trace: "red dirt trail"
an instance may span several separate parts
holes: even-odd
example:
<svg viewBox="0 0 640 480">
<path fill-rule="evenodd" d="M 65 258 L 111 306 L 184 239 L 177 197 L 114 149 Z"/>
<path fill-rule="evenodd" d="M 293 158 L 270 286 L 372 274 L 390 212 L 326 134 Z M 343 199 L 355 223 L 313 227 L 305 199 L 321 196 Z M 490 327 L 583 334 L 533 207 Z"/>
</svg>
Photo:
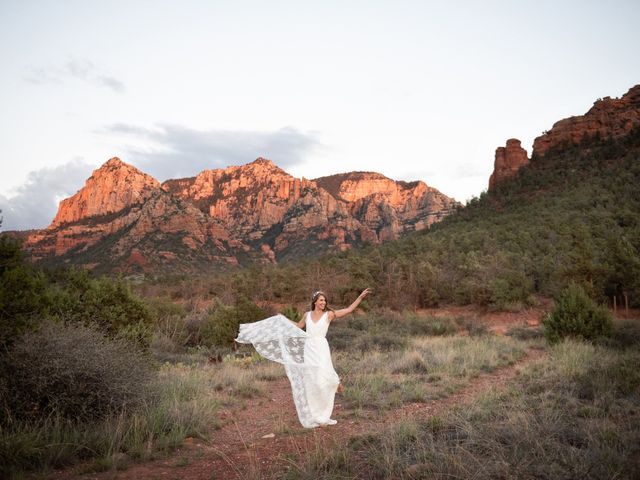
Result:
<svg viewBox="0 0 640 480">
<path fill-rule="evenodd" d="M 347 441 L 351 436 L 380 430 L 405 418 L 414 420 L 439 415 L 454 406 L 468 402 L 480 394 L 504 386 L 517 376 L 521 368 L 544 357 L 543 350 L 531 349 L 516 364 L 499 368 L 471 379 L 467 385 L 448 397 L 423 403 L 407 404 L 382 416 L 375 410 L 356 417 L 343 409 L 338 393 L 333 418 L 339 421 L 337 425 L 314 429 L 303 429 L 298 422 L 288 380 L 284 378 L 268 382 L 265 396 L 246 400 L 245 408 L 221 411 L 223 427 L 210 433 L 210 441 L 187 438 L 182 446 L 163 458 L 131 464 L 127 469 L 77 475 L 77 467 L 54 472 L 48 478 L 59 480 L 140 480 L 173 479 L 205 480 L 220 479 L 258 479 L 281 478 L 288 468 L 293 468 L 295 457 L 325 446 L 334 446 Z M 537 325 L 542 309 L 525 314 L 493 314 L 478 318 L 499 334 L 514 324 Z M 443 315 L 469 314 L 456 311 L 436 312 Z"/>
</svg>

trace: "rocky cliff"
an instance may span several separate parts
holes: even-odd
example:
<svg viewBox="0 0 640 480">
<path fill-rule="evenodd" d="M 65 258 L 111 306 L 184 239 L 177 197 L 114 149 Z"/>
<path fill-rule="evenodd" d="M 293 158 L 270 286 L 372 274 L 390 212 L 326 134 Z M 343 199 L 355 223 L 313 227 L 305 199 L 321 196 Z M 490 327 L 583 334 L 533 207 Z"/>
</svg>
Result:
<svg viewBox="0 0 640 480">
<path fill-rule="evenodd" d="M 192 178 L 166 181 L 162 186 L 165 190 L 180 198 L 190 201 L 199 207 L 202 211 L 224 223 L 236 234 L 253 239 L 261 237 L 264 232 L 275 223 L 282 221 L 285 214 L 301 197 L 303 189 L 312 187 L 312 182 L 292 177 L 269 160 L 259 158 L 253 162 L 242 166 L 233 166 L 225 169 L 207 170 Z"/>
<path fill-rule="evenodd" d="M 314 182 L 344 204 L 349 213 L 361 224 L 361 229 L 367 240 L 377 242 L 393 239 L 406 232 L 414 230 L 421 230 L 439 220 L 454 209 L 458 203 L 421 181 L 409 182 L 395 181 L 378 173 L 370 172 L 353 172 L 318 178 Z"/>
<path fill-rule="evenodd" d="M 498 147 L 495 153 L 494 170 L 489 180 L 489 190 L 494 189 L 497 184 L 507 178 L 515 176 L 519 169 L 529 163 L 529 159 L 526 150 L 522 148 L 520 140 L 516 139 L 508 139 L 505 147 Z"/>
<path fill-rule="evenodd" d="M 585 115 L 566 118 L 555 123 L 552 128 L 534 141 L 532 155 L 543 155 L 551 148 L 565 143 L 574 144 L 580 143 L 583 139 L 591 137 L 610 138 L 618 138 L 627 134 L 636 126 L 640 125 L 640 85 L 636 85 L 619 99 L 607 97 L 597 100 L 592 107 Z"/>
<path fill-rule="evenodd" d="M 114 157 L 97 169 L 86 182 L 84 187 L 71 197 L 64 200 L 60 203 L 57 214 L 49 227 L 51 229 L 63 224 L 77 221 L 88 217 L 113 213 L 135 204 L 141 203 L 160 187 L 160 183 L 152 177 Z"/>
<path fill-rule="evenodd" d="M 353 173 L 311 180 L 294 178 L 269 160 L 260 158 L 247 165 L 204 171 L 195 177 L 165 181 L 161 186 L 155 179 L 117 159 L 111 159 L 95 172 L 77 194 L 61 202 L 57 215 L 50 226 L 29 236 L 27 246 L 35 258 L 55 262 L 79 263 L 104 270 L 172 270 L 191 271 L 221 268 L 227 265 L 257 261 L 273 262 L 350 248 L 366 241 L 375 243 L 395 238 L 405 232 L 422 229 L 451 211 L 458 203 L 421 182 L 397 182 L 375 173 Z"/>
<path fill-rule="evenodd" d="M 592 107 L 585 115 L 570 117 L 556 122 L 550 130 L 534 140 L 532 156 L 544 156 L 549 149 L 566 145 L 579 144 L 584 140 L 598 138 L 602 139 L 623 137 L 640 124 L 640 85 L 636 85 L 618 100 L 607 97 L 597 100 Z M 494 189 L 497 184 L 507 178 L 513 177 L 521 168 L 529 163 L 526 150 L 522 148 L 519 139 L 508 139 L 505 147 L 497 147 L 495 154 L 494 170 L 489 180 L 489 190 Z"/>
<path fill-rule="evenodd" d="M 91 268 L 112 271 L 149 271 L 160 267 L 166 270 L 190 271 L 198 262 L 211 262 L 221 264 L 238 264 L 235 252 L 248 248 L 233 238 L 221 224 L 205 215 L 192 205 L 164 191 L 157 180 L 115 157 L 93 172 L 80 191 L 60 203 L 57 214 L 48 228 L 30 234 L 25 245 L 34 259 L 54 263 L 82 264 Z"/>
</svg>

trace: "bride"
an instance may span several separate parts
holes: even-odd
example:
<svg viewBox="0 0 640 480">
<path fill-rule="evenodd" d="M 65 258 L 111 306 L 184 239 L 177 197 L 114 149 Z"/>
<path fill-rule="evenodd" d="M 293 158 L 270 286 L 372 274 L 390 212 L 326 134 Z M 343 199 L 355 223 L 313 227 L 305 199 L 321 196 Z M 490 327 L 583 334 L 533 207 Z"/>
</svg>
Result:
<svg viewBox="0 0 640 480">
<path fill-rule="evenodd" d="M 340 380 L 334 369 L 328 343 L 326 339 L 326 333 L 331 322 L 352 312 L 369 293 L 369 289 L 365 289 L 353 303 L 345 309 L 333 310 L 328 306 L 327 297 L 322 291 L 314 292 L 311 299 L 311 309 L 303 315 L 301 319 L 296 325 L 281 314 L 253 323 L 240 325 L 240 330 L 236 341 L 240 343 L 252 343 L 258 352 L 266 358 L 284 364 L 286 372 L 291 384 L 294 401 L 299 419 L 304 428 L 311 428 L 338 423 L 331 416 L 333 409 L 335 393 L 340 385 Z"/>
</svg>

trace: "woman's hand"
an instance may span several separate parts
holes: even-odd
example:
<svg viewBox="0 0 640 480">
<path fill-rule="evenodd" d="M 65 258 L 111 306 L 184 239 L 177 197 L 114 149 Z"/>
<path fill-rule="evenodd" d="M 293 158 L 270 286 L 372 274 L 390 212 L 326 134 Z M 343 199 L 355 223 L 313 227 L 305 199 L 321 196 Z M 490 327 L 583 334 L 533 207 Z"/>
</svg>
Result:
<svg viewBox="0 0 640 480">
<path fill-rule="evenodd" d="M 370 290 L 371 289 L 367 288 L 363 291 L 362 291 L 358 298 L 361 300 L 365 298 L 370 292 Z"/>
<path fill-rule="evenodd" d="M 348 308 L 337 310 L 333 312 L 330 312 L 329 317 L 329 321 L 331 321 L 335 318 L 339 318 L 349 314 L 354 311 L 356 307 L 360 304 L 363 299 L 370 293 L 370 289 L 366 288 Z"/>
</svg>

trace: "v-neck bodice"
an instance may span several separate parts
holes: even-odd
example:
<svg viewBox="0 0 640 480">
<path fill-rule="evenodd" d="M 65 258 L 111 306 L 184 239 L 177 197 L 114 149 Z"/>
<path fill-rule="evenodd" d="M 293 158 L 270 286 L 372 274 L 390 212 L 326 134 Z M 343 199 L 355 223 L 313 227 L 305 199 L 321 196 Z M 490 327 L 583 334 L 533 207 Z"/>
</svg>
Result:
<svg viewBox="0 0 640 480">
<path fill-rule="evenodd" d="M 328 312 L 324 312 L 320 318 L 316 322 L 312 318 L 312 312 L 308 312 L 307 315 L 306 326 L 306 330 L 309 335 L 313 337 L 326 337 L 327 330 L 329 325 L 328 318 Z"/>
</svg>

